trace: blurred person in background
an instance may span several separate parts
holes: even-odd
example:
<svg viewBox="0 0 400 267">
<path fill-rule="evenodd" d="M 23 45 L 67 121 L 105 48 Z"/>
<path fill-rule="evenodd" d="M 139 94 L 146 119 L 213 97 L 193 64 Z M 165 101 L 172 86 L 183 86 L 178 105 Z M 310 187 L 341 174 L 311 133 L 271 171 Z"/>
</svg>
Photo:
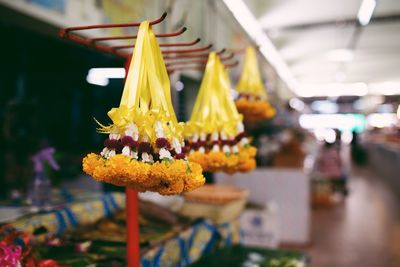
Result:
<svg viewBox="0 0 400 267">
<path fill-rule="evenodd" d="M 360 145 L 359 140 L 359 134 L 355 131 L 353 131 L 353 138 L 351 142 L 351 158 L 353 163 L 360 166 L 365 165 L 367 161 L 367 155 L 365 149 Z"/>
<path fill-rule="evenodd" d="M 326 141 L 319 152 L 315 165 L 316 172 L 322 177 L 326 179 L 331 183 L 332 189 L 334 193 L 342 193 L 345 197 L 348 193 L 347 188 L 347 179 L 344 173 L 344 166 L 340 151 L 337 142 L 331 143 Z"/>
</svg>

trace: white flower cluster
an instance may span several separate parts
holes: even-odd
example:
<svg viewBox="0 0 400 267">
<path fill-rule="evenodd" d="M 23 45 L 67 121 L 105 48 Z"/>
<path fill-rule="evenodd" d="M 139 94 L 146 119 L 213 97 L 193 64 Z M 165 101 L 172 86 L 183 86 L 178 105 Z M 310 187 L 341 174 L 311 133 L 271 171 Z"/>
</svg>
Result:
<svg viewBox="0 0 400 267">
<path fill-rule="evenodd" d="M 139 139 L 139 132 L 137 127 L 136 124 L 132 123 L 129 123 L 124 133 L 125 135 L 131 137 L 134 141 L 138 141 Z M 138 154 L 135 150 L 128 146 L 124 146 L 122 150 L 122 154 L 128 156 L 129 156 L 135 159 L 138 159 Z"/>
</svg>

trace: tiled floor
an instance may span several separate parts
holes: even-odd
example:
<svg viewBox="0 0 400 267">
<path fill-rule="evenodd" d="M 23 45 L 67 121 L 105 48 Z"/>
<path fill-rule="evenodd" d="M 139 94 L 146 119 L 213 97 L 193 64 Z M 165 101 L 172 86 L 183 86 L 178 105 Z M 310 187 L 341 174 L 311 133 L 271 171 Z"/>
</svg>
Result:
<svg viewBox="0 0 400 267">
<path fill-rule="evenodd" d="M 312 217 L 312 243 L 307 253 L 312 257 L 312 267 L 400 267 L 400 199 L 392 192 L 390 188 L 382 179 L 364 169 L 354 171 L 350 181 L 350 194 L 344 202 L 331 208 L 314 210 Z"/>
</svg>

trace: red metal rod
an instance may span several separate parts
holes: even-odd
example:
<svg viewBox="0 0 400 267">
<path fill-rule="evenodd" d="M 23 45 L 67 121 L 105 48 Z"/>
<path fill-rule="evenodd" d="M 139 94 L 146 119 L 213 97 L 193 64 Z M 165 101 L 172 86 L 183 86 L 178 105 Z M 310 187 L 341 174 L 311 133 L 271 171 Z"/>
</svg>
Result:
<svg viewBox="0 0 400 267">
<path fill-rule="evenodd" d="M 164 56 L 164 60 L 168 61 L 171 60 L 176 60 L 178 61 L 183 60 L 187 60 L 193 58 L 207 58 L 209 54 L 207 53 L 203 53 L 205 54 L 186 55 L 185 54 L 181 55 L 178 55 L 174 56 L 166 55 Z M 230 53 L 229 55 L 224 57 L 220 57 L 220 60 L 223 61 L 229 60 L 233 58 L 235 55 L 234 53 Z"/>
<path fill-rule="evenodd" d="M 175 43 L 163 44 L 159 44 L 160 47 L 174 47 L 187 46 L 191 46 L 197 44 L 201 39 L 199 38 L 195 40 L 196 41 L 185 43 Z M 112 49 L 117 50 L 124 49 L 133 48 L 136 46 L 132 45 L 123 45 L 119 46 L 111 46 Z"/>
<path fill-rule="evenodd" d="M 125 53 L 121 53 L 117 51 L 115 51 L 108 46 L 99 44 L 93 45 L 88 44 L 87 39 L 78 35 L 72 34 L 68 34 L 61 37 L 67 38 L 69 40 L 82 45 L 99 50 L 99 51 L 115 55 L 121 58 L 127 58 L 129 55 Z M 60 34 L 61 35 L 61 31 Z"/>
<path fill-rule="evenodd" d="M 127 36 L 119 36 L 101 37 L 88 39 L 89 42 L 96 42 L 112 40 L 121 40 L 136 39 L 137 37 L 137 35 L 129 35 Z M 188 28 L 184 27 L 183 28 L 176 32 L 171 33 L 157 34 L 156 35 L 157 38 L 173 37 L 178 36 L 184 33 L 187 29 Z"/>
<path fill-rule="evenodd" d="M 125 266 L 132 267 L 140 267 L 140 248 L 139 243 L 140 245 L 139 234 L 139 201 L 137 192 L 130 188 L 126 188 L 126 222 L 127 236 L 126 255 L 127 265 Z"/>
<path fill-rule="evenodd" d="M 184 61 L 180 61 L 170 62 L 165 64 L 167 68 L 169 66 L 182 65 L 198 63 L 207 63 L 208 60 L 206 59 L 199 59 L 197 60 Z"/>
<path fill-rule="evenodd" d="M 232 62 L 234 63 L 224 64 L 225 68 L 232 68 L 238 66 L 239 62 L 240 61 L 235 60 L 237 61 Z"/>
<path fill-rule="evenodd" d="M 130 23 L 110 24 L 102 24 L 85 26 L 71 27 L 65 28 L 64 31 L 67 34 L 72 31 L 86 30 L 90 29 L 109 28 L 128 27 L 136 27 L 140 26 L 141 23 L 140 22 L 136 22 L 134 23 Z M 151 21 L 150 20 L 150 25 L 154 25 L 159 23 L 163 21 L 166 17 L 167 16 L 167 12 L 164 12 L 161 17 L 155 20 Z"/>
<path fill-rule="evenodd" d="M 184 54 L 170 55 L 166 55 L 164 56 L 164 60 L 184 59 L 191 58 L 207 58 L 209 55 L 209 53 L 201 53 L 199 54 Z M 226 50 L 227 49 L 223 49 L 216 53 L 219 55 L 223 54 Z M 234 56 L 233 52 L 232 54 L 227 57 L 231 58 Z"/>
<path fill-rule="evenodd" d="M 138 193 L 132 189 L 127 187 L 125 191 L 126 199 L 126 207 L 125 205 L 126 213 L 126 264 L 127 267 L 140 267 L 140 250 L 139 227 L 139 202 Z M 125 61 L 126 79 L 129 68 L 130 59 Z"/>
<path fill-rule="evenodd" d="M 189 53 L 196 52 L 205 51 L 211 48 L 212 46 L 212 44 L 209 45 L 204 47 L 192 49 L 180 50 L 170 50 L 162 51 L 163 54 L 167 54 L 184 53 Z"/>
<path fill-rule="evenodd" d="M 179 66 L 175 68 L 170 68 L 172 67 L 167 68 L 168 72 L 171 73 L 175 71 L 195 70 L 205 70 L 206 66 L 205 64 L 201 65 L 202 64 L 197 64 L 193 65 Z M 236 67 L 239 63 L 240 62 L 236 61 L 235 62 L 223 65 L 227 68 L 231 68 Z"/>
</svg>

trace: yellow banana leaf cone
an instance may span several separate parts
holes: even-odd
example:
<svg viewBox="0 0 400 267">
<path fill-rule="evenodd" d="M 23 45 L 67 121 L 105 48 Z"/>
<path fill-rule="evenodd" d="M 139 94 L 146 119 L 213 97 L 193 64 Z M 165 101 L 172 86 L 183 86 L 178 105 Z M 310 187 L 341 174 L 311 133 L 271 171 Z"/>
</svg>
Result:
<svg viewBox="0 0 400 267">
<path fill-rule="evenodd" d="M 224 66 L 215 52 L 211 52 L 209 56 L 205 72 L 195 104 L 190 119 L 187 123 L 184 132 L 187 139 L 186 143 L 190 161 L 195 162 L 201 165 L 203 170 L 211 172 L 223 171 L 230 174 L 240 171 L 244 172 L 249 171 L 255 168 L 255 159 L 254 147 L 250 146 L 250 141 L 244 131 L 244 127 L 242 121 L 242 117 L 237 110 L 230 92 L 230 83 L 229 78 Z M 252 153 L 248 152 L 250 149 Z"/>
<path fill-rule="evenodd" d="M 265 88 L 264 88 L 260 73 L 255 50 L 251 47 L 246 49 L 245 60 L 241 76 L 236 88 L 239 94 L 239 95 L 235 103 L 239 112 L 244 115 L 244 119 L 247 121 L 258 121 L 272 118 L 276 113 L 275 108 L 269 103 Z"/>
<path fill-rule="evenodd" d="M 100 124 L 99 132 L 108 134 L 109 138 L 104 141 L 104 148 L 100 154 L 90 153 L 83 160 L 83 170 L 98 181 L 110 183 L 119 186 L 125 186 L 133 188 L 138 191 L 152 191 L 167 195 L 177 194 L 193 190 L 203 185 L 205 181 L 200 164 L 188 162 L 184 150 L 183 129 L 185 125 L 178 123 L 172 105 L 170 90 L 170 83 L 161 52 L 154 33 L 147 20 L 140 25 L 138 35 L 119 107 L 111 109 L 108 114 L 113 123 L 107 126 Z"/>
</svg>

